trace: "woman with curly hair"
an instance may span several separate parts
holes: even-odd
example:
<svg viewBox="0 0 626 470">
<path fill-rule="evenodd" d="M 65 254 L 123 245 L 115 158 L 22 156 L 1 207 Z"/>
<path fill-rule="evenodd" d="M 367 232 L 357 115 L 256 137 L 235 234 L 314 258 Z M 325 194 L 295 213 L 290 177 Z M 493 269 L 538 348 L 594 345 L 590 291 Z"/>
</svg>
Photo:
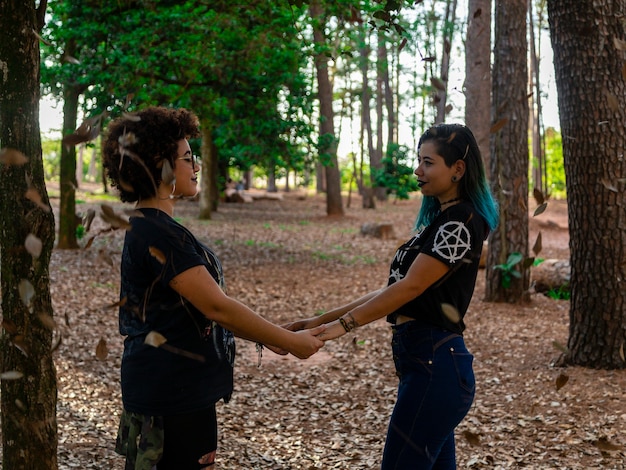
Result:
<svg viewBox="0 0 626 470">
<path fill-rule="evenodd" d="M 217 445 L 217 427 L 215 404 L 221 399 L 228 401 L 233 390 L 234 335 L 266 345 L 276 352 L 292 354 L 306 359 L 324 345 L 316 336 L 322 329 L 295 333 L 268 322 L 241 303 L 225 294 L 222 266 L 215 253 L 172 217 L 177 199 L 195 196 L 198 190 L 197 174 L 200 170 L 187 139 L 199 135 L 198 117 L 186 109 L 151 107 L 115 120 L 109 125 L 103 152 L 103 165 L 114 187 L 118 189 L 122 202 L 136 202 L 136 211 L 130 219 L 130 229 L 126 232 L 121 263 L 121 286 L 119 316 L 119 332 L 125 336 L 121 375 L 123 410 L 115 450 L 126 457 L 126 470 L 172 469 L 179 470 L 208 468 L 214 464 Z"/>
</svg>

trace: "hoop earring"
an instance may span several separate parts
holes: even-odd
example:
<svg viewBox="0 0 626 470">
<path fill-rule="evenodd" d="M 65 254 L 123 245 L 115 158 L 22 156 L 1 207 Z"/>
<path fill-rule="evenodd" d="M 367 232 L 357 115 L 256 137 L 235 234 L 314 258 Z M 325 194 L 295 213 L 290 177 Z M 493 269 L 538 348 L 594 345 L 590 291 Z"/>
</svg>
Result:
<svg viewBox="0 0 626 470">
<path fill-rule="evenodd" d="M 175 182 L 171 185 L 173 186 L 171 194 L 169 195 L 169 199 L 175 199 L 177 196 L 174 194 L 176 189 Z"/>
</svg>

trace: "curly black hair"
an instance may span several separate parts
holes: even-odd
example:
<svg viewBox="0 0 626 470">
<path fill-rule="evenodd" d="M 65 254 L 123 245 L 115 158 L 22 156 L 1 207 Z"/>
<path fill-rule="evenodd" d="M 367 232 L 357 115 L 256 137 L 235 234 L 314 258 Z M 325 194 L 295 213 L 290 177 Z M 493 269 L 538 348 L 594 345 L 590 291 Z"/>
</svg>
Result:
<svg viewBox="0 0 626 470">
<path fill-rule="evenodd" d="M 169 162 L 170 169 L 174 167 L 178 149 L 178 142 L 182 139 L 199 137 L 199 120 L 195 114 L 183 108 L 149 107 L 135 113 L 123 115 L 109 124 L 103 146 L 103 166 L 111 183 L 119 191 L 121 202 L 133 202 L 155 196 L 162 177 L 163 166 L 165 161 Z"/>
</svg>

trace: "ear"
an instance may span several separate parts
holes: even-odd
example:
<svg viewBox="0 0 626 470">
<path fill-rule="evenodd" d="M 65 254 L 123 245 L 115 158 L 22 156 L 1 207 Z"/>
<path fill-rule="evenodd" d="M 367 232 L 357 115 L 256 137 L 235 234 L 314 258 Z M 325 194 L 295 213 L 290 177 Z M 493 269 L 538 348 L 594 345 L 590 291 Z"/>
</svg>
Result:
<svg viewBox="0 0 626 470">
<path fill-rule="evenodd" d="M 453 166 L 455 170 L 455 174 L 454 174 L 459 181 L 464 175 L 466 169 L 466 165 L 464 160 L 457 160 Z"/>
</svg>

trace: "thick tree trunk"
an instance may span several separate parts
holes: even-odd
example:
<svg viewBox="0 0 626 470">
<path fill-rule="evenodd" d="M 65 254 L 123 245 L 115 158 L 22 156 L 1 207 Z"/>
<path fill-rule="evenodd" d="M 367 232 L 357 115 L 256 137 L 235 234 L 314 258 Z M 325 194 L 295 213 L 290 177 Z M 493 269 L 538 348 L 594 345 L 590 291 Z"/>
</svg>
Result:
<svg viewBox="0 0 626 470">
<path fill-rule="evenodd" d="M 320 143 L 319 147 L 320 157 L 324 163 L 326 184 L 326 201 L 327 215 L 343 215 L 344 213 L 341 193 L 340 176 L 337 157 L 337 139 L 334 132 L 334 114 L 332 106 L 333 94 L 328 69 L 328 59 L 324 52 L 326 41 L 324 33 L 323 12 L 320 0 L 312 0 L 310 6 L 310 14 L 314 24 L 313 29 L 314 42 L 319 52 L 315 55 L 315 62 L 318 86 L 318 94 L 320 106 Z"/>
<path fill-rule="evenodd" d="M 74 249 L 78 248 L 76 236 L 76 213 L 75 196 L 77 184 L 76 175 L 76 151 L 74 145 L 66 145 L 61 142 L 60 179 L 59 229 L 57 246 L 61 249 Z M 63 124 L 63 136 L 71 134 L 75 131 L 77 124 L 77 116 L 78 102 L 80 93 L 73 86 L 69 85 L 64 87 Z"/>
<path fill-rule="evenodd" d="M 468 0 L 468 15 L 467 38 L 465 44 L 465 63 L 466 75 L 464 87 L 466 100 L 465 111 L 465 123 L 472 131 L 476 139 L 482 155 L 488 176 L 490 172 L 490 150 L 489 146 L 491 114 L 491 0 Z"/>
<path fill-rule="evenodd" d="M 507 0 L 496 3 L 494 62 L 493 77 L 492 114 L 494 121 L 491 143 L 491 170 L 492 180 L 496 186 L 494 190 L 500 205 L 500 224 L 490 238 L 486 290 L 486 301 L 523 302 L 529 300 L 528 292 L 530 273 L 525 261 L 528 255 L 528 130 L 527 61 L 526 0 Z M 520 253 L 525 259 L 513 268 L 521 274 L 520 278 L 514 277 L 508 288 L 502 278 L 504 271 L 493 267 L 505 265 L 511 253 Z"/>
<path fill-rule="evenodd" d="M 626 35 L 623 22 L 626 0 L 564 1 L 548 0 L 548 9 L 552 46 L 554 51 L 556 79 L 567 188 L 571 262 L 570 334 L 565 362 L 596 368 L 625 368 L 626 363 L 624 359 L 626 335 L 626 195 L 624 191 L 626 135 L 623 128 L 626 117 Z"/>
<path fill-rule="evenodd" d="M 370 159 L 370 165 L 373 166 L 372 158 L 375 158 L 375 149 L 373 143 L 373 135 L 372 131 L 370 103 L 371 97 L 369 79 L 369 56 L 371 49 L 369 46 L 367 34 L 365 25 L 361 25 L 359 31 L 359 36 L 361 39 L 361 44 L 359 44 L 360 60 L 359 66 L 362 77 L 361 110 L 361 149 L 363 149 L 363 136 L 367 132 L 367 148 Z M 362 198 L 362 207 L 369 209 L 375 208 L 375 202 L 371 188 L 365 186 L 363 179 L 363 171 L 357 171 L 357 161 L 353 155 L 354 169 L 354 173 L 358 188 Z M 374 185 L 373 175 L 371 175 L 370 185 Z M 365 157 L 361 155 L 361 164 Z"/>
<path fill-rule="evenodd" d="M 0 218 L 2 222 L 0 233 L 1 282 L 3 327 L 0 341 L 1 369 L 4 374 L 14 374 L 14 379 L 3 378 L 1 385 L 2 437 L 2 468 L 14 470 L 49 470 L 57 468 L 56 375 L 51 353 L 52 333 L 43 320 L 52 316 L 50 292 L 49 265 L 55 235 L 54 218 L 45 189 L 39 121 L 39 44 L 35 31 L 41 31 L 46 2 L 41 1 L 37 10 L 33 2 L 12 0 L 0 0 L 0 29 L 3 37 L 0 43 L 0 60 L 3 72 L 0 76 L 0 140 L 2 147 L 15 149 L 29 158 L 25 164 L 9 164 L 4 154 L 0 164 Z M 41 252 L 25 242 L 27 238 L 32 241 L 34 236 L 41 241 Z"/>
<path fill-rule="evenodd" d="M 444 123 L 447 112 L 447 88 L 449 79 L 450 57 L 451 48 L 453 37 L 457 3 L 456 0 L 447 0 L 446 3 L 445 17 L 443 23 L 442 33 L 443 51 L 440 72 L 441 88 L 437 88 L 435 98 L 436 114 L 435 123 Z"/>
</svg>

